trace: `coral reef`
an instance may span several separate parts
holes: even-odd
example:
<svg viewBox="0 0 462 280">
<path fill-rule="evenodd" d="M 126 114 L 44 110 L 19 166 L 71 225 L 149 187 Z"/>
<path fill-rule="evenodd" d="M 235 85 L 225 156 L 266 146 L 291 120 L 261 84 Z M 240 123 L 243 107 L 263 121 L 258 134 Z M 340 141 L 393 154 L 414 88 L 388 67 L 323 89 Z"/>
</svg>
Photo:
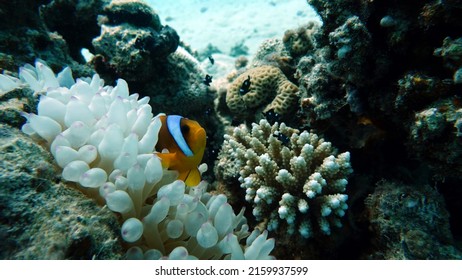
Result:
<svg viewBox="0 0 462 280">
<path fill-rule="evenodd" d="M 103 25 L 101 28 L 101 35 L 93 40 L 93 43 L 96 53 L 104 57 L 105 68 L 113 70 L 115 75 L 123 77 L 130 81 L 147 81 L 153 73 L 149 69 L 153 69 L 159 62 L 155 60 L 157 55 L 163 59 L 170 53 L 166 53 L 161 49 L 156 52 L 155 49 L 161 36 L 166 36 L 159 33 L 153 34 L 153 30 L 137 28 L 130 28 L 125 25 L 111 26 Z M 167 34 L 171 29 L 167 28 L 163 30 Z M 169 52 L 174 52 L 176 47 Z M 122 45 L 124 47 L 117 47 Z"/>
<path fill-rule="evenodd" d="M 460 162 L 462 146 L 459 139 L 461 135 L 462 123 L 462 108 L 458 108 L 458 106 L 454 106 L 454 98 L 440 100 L 433 103 L 425 109 L 416 112 L 414 122 L 410 125 L 409 132 L 409 143 L 416 156 L 427 161 L 429 166 L 440 176 L 451 176 L 462 172 L 462 166 Z"/>
<path fill-rule="evenodd" d="M 256 115 L 273 110 L 277 113 L 283 115 L 289 114 L 295 110 L 298 100 L 298 87 L 288 80 L 280 70 L 281 69 L 271 66 L 262 66 L 260 67 L 252 68 L 239 75 L 230 85 L 226 97 L 226 103 L 230 110 L 236 118 L 245 119 L 250 117 L 251 119 Z M 244 90 L 244 82 L 249 79 L 250 83 L 248 88 Z"/>
<path fill-rule="evenodd" d="M 16 129 L 4 124 L 6 119 L 2 119 L 0 126 L 0 233 L 1 259 L 119 259 L 123 256 L 124 252 L 118 237 L 119 233 L 119 226 L 116 218 L 108 209 L 97 205 L 90 199 L 75 189 L 64 186 L 57 174 L 50 155 L 39 145 Z"/>
<path fill-rule="evenodd" d="M 272 126 L 263 118 L 259 124 L 253 124 L 251 130 L 244 125 L 236 127 L 231 135 L 225 135 L 225 139 L 216 168 L 217 175 L 227 186 L 235 179 L 238 173 L 241 188 L 245 189 L 245 198 L 252 206 L 252 213 L 258 221 L 264 221 L 264 225 L 268 230 L 277 232 L 277 236 L 288 238 L 293 234 L 308 238 L 320 235 L 331 235 L 331 226 L 341 227 L 340 219 L 348 207 L 346 203 L 348 197 L 345 193 L 348 175 L 352 172 L 349 152 L 338 154 L 331 144 L 314 134 L 306 131 L 300 132 L 285 125 L 276 123 Z"/>
<path fill-rule="evenodd" d="M 443 45 L 439 48 L 435 49 L 434 54 L 435 56 L 442 57 L 444 61 L 446 67 L 452 70 L 460 71 L 462 64 L 462 37 L 455 39 L 451 39 L 450 37 L 446 37 L 443 41 Z M 458 82 L 454 79 L 454 83 L 460 83 L 460 81 Z"/>
<path fill-rule="evenodd" d="M 9 80 L 7 81 L 0 81 L 0 123 L 6 124 L 13 127 L 20 128 L 24 121 L 21 115 L 23 111 L 35 111 L 37 103 L 32 95 L 33 91 L 27 88 L 17 88 L 16 89 L 17 84 L 4 75 L 0 74 L 0 79 Z M 11 90 L 9 90 L 2 88 L 2 82 L 4 82 L 3 85 L 8 83 L 10 86 L 14 86 L 15 88 Z"/>
<path fill-rule="evenodd" d="M 69 48 L 69 53 L 72 58 L 81 63 L 85 62 L 80 51 L 83 47 L 93 52 L 92 39 L 99 35 L 100 29 L 97 23 L 97 18 L 103 11 L 104 6 L 109 4 L 111 0 L 94 0 L 86 1 L 64 0 L 52 0 L 40 7 L 40 15 L 48 29 L 61 35 L 66 42 Z"/>
<path fill-rule="evenodd" d="M 313 21 L 309 22 L 309 23 L 294 30 L 287 30 L 284 34 L 282 41 L 286 49 L 290 53 L 292 57 L 297 57 L 305 55 L 310 51 L 314 50 L 313 34 L 315 34 L 320 27 L 320 23 Z"/>
<path fill-rule="evenodd" d="M 341 25 L 328 34 L 327 38 L 322 36 L 325 29 L 321 28 L 314 24 L 302 34 L 306 45 L 304 55 L 296 60 L 297 66 L 294 76 L 300 85 L 301 101 L 301 113 L 308 117 L 304 120 L 308 125 L 312 125 L 317 121 L 321 121 L 331 118 L 335 113 L 348 104 L 354 112 L 362 113 L 362 106 L 358 105 L 357 88 L 364 84 L 368 84 L 370 80 L 364 79 L 368 70 L 364 65 L 370 56 L 371 48 L 371 36 L 366 27 L 357 16 L 351 16 Z M 324 46 L 323 40 L 327 41 Z"/>
<path fill-rule="evenodd" d="M 102 59 L 98 59 L 98 67 L 107 69 L 102 72 L 113 71 L 116 77 L 122 77 L 130 82 L 136 81 L 141 82 L 147 82 L 152 76 L 154 68 L 163 62 L 169 54 L 175 51 L 179 43 L 179 37 L 174 29 L 161 25 L 158 15 L 153 11 L 151 7 L 141 1 L 113 1 L 108 5 L 104 9 L 105 20 L 101 19 L 101 34 L 93 40 L 93 44 L 96 54 L 101 55 Z"/>
<path fill-rule="evenodd" d="M 14 0 L 0 3 L 0 136 L 0 214 L 1 258 L 46 259 L 270 259 L 272 254 L 279 258 L 460 259 L 462 230 L 461 216 L 462 128 L 462 42 L 461 1 L 306 0 L 318 12 L 322 22 L 308 22 L 286 32 L 282 38 L 266 40 L 251 60 L 224 56 L 212 45 L 198 57 L 173 28 L 162 24 L 157 13 L 143 1 L 137 0 Z M 210 185 L 204 182 L 191 189 L 176 179 L 176 172 L 163 169 L 155 151 L 159 121 L 151 111 L 182 115 L 198 121 L 207 129 L 207 147 L 204 159 L 210 168 L 221 149 L 213 174 L 204 174 Z M 81 55 L 82 48 L 88 49 L 92 60 L 88 64 Z M 244 43 L 233 46 L 234 55 L 245 50 Z M 36 143 L 17 130 L 21 127 Z M 214 77 L 209 86 L 205 74 Z"/>
<path fill-rule="evenodd" d="M 270 65 L 283 69 L 285 68 L 279 62 L 283 59 L 281 58 L 291 59 L 291 54 L 287 48 L 284 44 L 282 40 L 278 39 L 268 39 L 261 44 L 251 62 L 250 67 L 257 67 L 265 65 Z M 290 34 L 295 33 L 296 35 L 296 31 L 291 30 L 286 32 Z"/>
<path fill-rule="evenodd" d="M 440 129 L 441 135 L 435 138 L 436 131 L 431 131 L 432 137 L 416 138 L 416 129 L 413 122 L 422 123 L 422 116 L 436 108 L 443 103 L 449 106 L 449 100 L 457 95 L 456 74 L 460 66 L 460 47 L 458 29 L 461 25 L 452 17 L 459 8 L 457 4 L 430 1 L 395 4 L 381 7 L 381 1 L 366 2 L 362 1 L 321 1 L 313 0 L 308 2 L 317 10 L 323 21 L 323 27 L 313 34 L 315 50 L 299 60 L 296 73 L 302 98 L 302 109 L 299 113 L 303 122 L 312 127 L 322 126 L 327 119 L 336 134 L 347 121 L 351 123 L 348 127 L 358 127 L 358 118 L 373 117 L 372 124 L 381 130 L 385 130 L 393 138 L 409 139 L 407 147 L 410 154 L 416 154 L 428 158 L 442 158 L 437 149 L 426 155 L 420 152 L 422 146 L 427 146 L 452 143 L 455 148 L 451 157 L 460 158 L 455 127 L 452 134 L 448 129 Z M 433 164 L 445 166 L 434 171 L 443 176 L 449 174 L 440 172 L 444 169 L 453 170 L 458 161 L 453 159 L 449 162 Z M 443 111 L 456 112 L 460 106 L 455 102 Z M 454 127 L 455 119 L 448 117 L 448 127 Z M 433 137 L 432 144 L 425 140 Z M 425 134 L 421 128 L 419 134 Z"/>
<path fill-rule="evenodd" d="M 162 28 L 159 17 L 156 13 L 154 13 L 152 8 L 143 1 L 135 0 L 113 0 L 108 5 L 104 7 L 104 11 L 103 13 L 106 17 L 107 22 L 112 25 L 116 25 L 126 23 L 137 26 L 142 27 L 150 27 L 159 32 Z"/>
<path fill-rule="evenodd" d="M 69 54 L 69 45 L 60 34 L 49 30 L 38 11 L 40 6 L 47 4 L 48 1 L 14 1 L 7 2 L 3 1 L 0 4 L 0 16 L 3 20 L 0 23 L 0 72 L 7 70 L 15 73 L 19 67 L 27 63 L 33 62 L 37 57 L 47 61 L 50 66 L 54 69 L 60 69 L 65 66 L 69 66 L 77 73 L 84 75 L 88 75 L 92 72 L 88 67 L 78 64 Z"/>
<path fill-rule="evenodd" d="M 346 232 L 349 245 L 335 237 L 328 240 L 329 249 L 316 247 L 313 243 L 306 242 L 306 251 L 297 253 L 274 252 L 279 257 L 340 257 L 326 251 L 333 250 L 344 253 L 347 258 L 366 257 L 362 250 L 373 250 L 377 256 L 394 257 L 388 249 L 385 240 L 381 240 L 371 248 L 362 241 L 373 227 L 368 227 L 370 220 L 363 221 L 364 201 L 368 193 L 374 193 L 374 182 L 387 178 L 403 180 L 412 185 L 436 184 L 442 187 L 452 216 L 459 217 L 455 200 L 447 197 L 447 193 L 460 196 L 457 177 L 443 184 L 444 179 L 451 178 L 460 173 L 460 116 L 459 80 L 460 58 L 459 52 L 460 24 L 453 19 L 460 5 L 431 1 L 421 2 L 384 4 L 383 1 L 314 1 L 308 1 L 319 13 L 323 22 L 322 26 L 313 23 L 295 30 L 288 30 L 282 40 L 272 39 L 263 43 L 250 65 L 250 69 L 267 65 L 279 68 L 299 89 L 299 109 L 288 122 L 300 130 L 308 128 L 320 133 L 341 148 L 352 152 L 352 164 L 355 168 L 355 173 L 349 180 L 348 196 L 350 205 Z M 231 156 L 232 148 L 226 140 L 222 152 L 223 156 L 216 167 L 219 186 L 234 194 L 240 170 L 239 165 L 252 164 L 247 158 L 238 159 L 238 152 Z M 417 229 L 407 235 L 409 243 L 430 238 L 433 233 Z M 426 258 L 423 248 L 413 247 L 414 258 Z M 451 218 L 452 229 L 460 234 L 460 218 Z M 432 258 L 457 258 L 459 254 L 435 254 Z M 289 251 L 294 248 L 282 238 L 278 238 L 277 248 L 281 243 Z M 246 111 L 242 101 L 237 111 Z M 280 206 L 276 203 L 273 207 L 273 211 Z M 369 164 L 372 158 L 376 164 Z M 247 109 L 247 114 L 255 114 Z M 450 246 L 443 250 L 453 250 Z M 260 164 L 257 159 L 253 164 Z"/>
<path fill-rule="evenodd" d="M 22 131 L 48 147 L 58 166 L 62 168 L 62 177 L 65 181 L 77 183 L 83 192 L 98 201 L 105 201 L 109 209 L 120 213 L 123 224 L 121 228 L 121 235 L 127 247 L 138 246 L 127 253 L 127 258 L 135 257 L 133 252 L 144 252 L 143 257 L 151 259 L 166 256 L 170 258 L 241 259 L 267 259 L 274 246 L 274 240 L 266 238 L 268 233 L 256 231 L 249 235 L 243 212 L 236 216 L 224 195 L 211 195 L 205 192 L 205 183 L 186 194 L 185 182 L 176 179 L 179 174 L 175 171 L 164 170 L 155 149 L 161 124 L 159 117 L 153 117 L 147 96 L 138 100 L 138 94 L 129 95 L 127 82 L 120 79 L 115 87 L 104 86 L 103 82 L 96 73 L 92 79 L 82 78 L 74 81 L 68 67 L 56 76 L 49 67 L 37 61 L 35 68 L 29 65 L 21 69 L 20 76 L 34 92 L 42 94 L 37 107 L 37 113 L 23 114 L 27 121 L 22 127 Z M 238 242 L 248 236 L 245 248 Z M 171 253 L 180 249 L 183 254 Z M 199 167 L 203 172 L 207 167 Z"/>
<path fill-rule="evenodd" d="M 213 108 L 213 101 L 214 97 L 213 93 L 203 82 L 205 76 L 200 67 L 200 63 L 189 53 L 183 47 L 179 47 L 176 51 L 167 57 L 167 61 L 149 82 L 143 85 L 139 90 L 147 94 L 151 99 L 150 104 L 159 110 L 168 114 L 177 113 L 181 113 L 184 117 L 193 116 L 207 127 L 214 122 L 214 116 L 205 113 Z"/>
<path fill-rule="evenodd" d="M 368 70 L 364 65 L 365 61 L 370 57 L 371 45 L 371 36 L 366 27 L 357 16 L 352 16 L 346 20 L 344 24 L 335 29 L 333 32 L 329 33 L 329 45 L 331 48 L 330 52 L 333 52 L 337 59 L 332 62 L 330 66 L 331 75 L 342 77 L 345 83 L 351 83 L 357 86 L 360 86 L 369 81 L 363 79 Z"/>
<path fill-rule="evenodd" d="M 205 111 L 213 106 L 213 97 L 211 93 L 203 82 L 205 76 L 200 67 L 200 63 L 184 47 L 179 47 L 179 37 L 175 30 L 167 25 L 162 25 L 158 16 L 152 8 L 142 1 L 122 1 L 113 1 L 103 9 L 100 19 L 101 27 L 101 32 L 99 36 L 93 39 L 92 43 L 94 47 L 95 55 L 92 62 L 101 77 L 110 82 L 122 78 L 129 82 L 136 92 L 140 92 L 147 96 L 151 97 L 151 105 L 155 106 L 158 110 L 167 113 L 181 113 L 184 117 L 198 115 L 200 120 L 205 119 Z"/>
<path fill-rule="evenodd" d="M 229 85 L 226 87 L 222 86 L 219 91 L 227 90 L 225 105 L 221 104 L 222 100 L 217 98 L 221 106 L 217 106 L 217 111 L 226 123 L 233 119 L 239 121 L 259 121 L 267 111 L 273 110 L 278 114 L 280 118 L 289 121 L 294 118 L 294 114 L 299 108 L 300 98 L 301 94 L 297 85 L 298 83 L 295 75 L 297 62 L 307 53 L 314 50 L 314 36 L 320 27 L 320 23 L 316 21 L 310 21 L 310 22 L 293 30 L 287 30 L 282 39 L 268 39 L 261 44 L 250 63 L 246 63 L 242 66 L 236 64 L 236 70 L 232 72 L 228 75 Z M 251 78 L 250 82 L 250 91 L 245 90 L 241 90 L 243 83 L 250 76 L 262 77 L 253 84 Z"/>
<path fill-rule="evenodd" d="M 381 248 L 368 257 L 375 259 L 458 259 L 462 258 L 462 252 L 455 248 L 449 225 L 449 215 L 445 207 L 444 201 L 435 189 L 428 186 L 411 186 L 383 181 L 378 184 L 374 193 L 368 196 L 365 202 L 373 233 L 374 245 Z"/>
<path fill-rule="evenodd" d="M 315 49 L 299 59 L 295 76 L 298 80 L 301 97 L 301 109 L 298 113 L 300 126 L 319 130 L 337 145 L 351 151 L 355 175 L 350 180 L 349 189 L 357 190 L 349 196 L 352 200 L 350 210 L 358 232 L 367 235 L 368 227 L 360 218 L 362 209 L 361 204 L 367 193 L 373 193 L 375 183 L 383 179 L 403 181 L 410 186 L 437 185 L 448 202 L 446 207 L 451 210 L 451 227 L 456 238 L 460 238 L 460 215 L 453 209 L 459 209 L 447 194 L 460 196 L 460 179 L 456 179 L 461 170 L 461 151 L 459 135 L 460 86 L 457 79 L 460 66 L 459 43 L 461 23 L 455 19 L 460 11 L 460 1 L 415 1 L 386 3 L 382 1 L 330 1 L 308 0 L 321 17 L 323 24 L 312 36 Z M 433 258 L 454 258 L 458 255 L 440 254 Z M 380 250 L 387 250 L 385 246 L 372 248 L 380 256 Z M 426 254 L 419 255 L 414 251 L 415 258 L 422 258 Z M 382 189 L 384 197 L 391 188 Z M 374 159 L 377 164 L 369 165 L 370 159 Z M 427 237 L 417 234 L 424 240 L 433 233 L 429 232 Z M 382 254 L 392 258 L 391 251 Z"/>
</svg>

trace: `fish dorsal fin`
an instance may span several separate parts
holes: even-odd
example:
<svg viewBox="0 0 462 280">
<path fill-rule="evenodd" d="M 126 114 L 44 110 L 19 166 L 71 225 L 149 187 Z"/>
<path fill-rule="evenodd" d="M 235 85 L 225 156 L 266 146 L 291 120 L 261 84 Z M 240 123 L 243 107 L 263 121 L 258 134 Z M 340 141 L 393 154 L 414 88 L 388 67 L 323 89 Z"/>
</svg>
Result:
<svg viewBox="0 0 462 280">
<path fill-rule="evenodd" d="M 182 133 L 181 128 L 181 121 L 182 117 L 177 115 L 168 115 L 167 118 L 167 127 L 169 132 L 183 153 L 188 157 L 194 156 L 193 155 L 193 153 L 189 147 Z"/>
</svg>

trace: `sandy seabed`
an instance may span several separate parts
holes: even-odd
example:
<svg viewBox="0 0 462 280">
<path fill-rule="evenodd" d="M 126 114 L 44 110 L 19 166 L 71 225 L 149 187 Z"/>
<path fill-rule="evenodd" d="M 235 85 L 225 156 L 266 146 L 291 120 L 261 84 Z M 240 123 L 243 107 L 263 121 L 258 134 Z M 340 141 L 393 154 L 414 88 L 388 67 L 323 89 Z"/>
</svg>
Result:
<svg viewBox="0 0 462 280">
<path fill-rule="evenodd" d="M 208 44 L 212 44 L 225 54 L 229 54 L 231 48 L 242 43 L 247 47 L 250 56 L 255 53 L 259 46 L 264 40 L 272 38 L 281 38 L 286 30 L 295 28 L 312 20 L 320 20 L 313 9 L 307 4 L 306 0 L 177 0 L 173 1 L 157 0 L 146 0 L 158 13 L 161 19 L 162 24 L 172 26 L 178 33 L 182 41 L 190 45 L 194 49 L 200 51 L 206 48 Z"/>
</svg>

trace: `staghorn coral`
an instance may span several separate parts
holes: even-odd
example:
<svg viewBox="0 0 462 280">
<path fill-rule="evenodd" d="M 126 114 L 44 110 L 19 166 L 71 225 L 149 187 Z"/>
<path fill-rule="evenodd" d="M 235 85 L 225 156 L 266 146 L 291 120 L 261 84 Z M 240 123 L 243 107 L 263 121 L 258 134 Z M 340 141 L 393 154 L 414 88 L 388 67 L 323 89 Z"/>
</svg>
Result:
<svg viewBox="0 0 462 280">
<path fill-rule="evenodd" d="M 258 124 L 253 124 L 251 130 L 244 125 L 236 127 L 231 135 L 225 135 L 225 140 L 219 158 L 217 169 L 218 176 L 229 182 L 239 174 L 240 187 L 245 189 L 245 200 L 252 204 L 252 212 L 258 222 L 263 220 L 268 230 L 291 235 L 298 234 L 305 238 L 321 235 L 330 235 L 332 226 L 341 227 L 340 219 L 345 213 L 347 206 L 346 202 L 348 197 L 344 192 L 346 188 L 348 175 L 352 172 L 349 152 L 338 154 L 331 144 L 315 134 L 304 131 L 300 133 L 298 130 L 288 127 L 284 123 L 271 125 L 264 118 Z"/>
<path fill-rule="evenodd" d="M 205 191 L 206 182 L 188 192 L 183 181 L 176 180 L 177 172 L 163 169 L 159 158 L 154 151 L 161 123 L 158 117 L 153 117 L 148 97 L 138 100 L 138 94 L 129 95 L 128 86 L 124 80 L 119 80 L 116 87 L 105 86 L 97 74 L 92 79 L 82 78 L 74 81 L 68 67 L 56 76 L 45 64 L 37 61 L 35 67 L 27 65 L 20 70 L 21 82 L 5 76 L 9 84 L 1 87 L 11 89 L 11 83 L 16 82 L 21 86 L 28 85 L 37 94 L 41 94 L 36 114 L 22 114 L 28 121 L 21 127 L 24 132 L 48 147 L 58 166 L 62 168 L 62 178 L 66 181 L 75 183 L 84 193 L 100 202 L 105 202 L 110 210 L 120 213 L 122 222 L 121 235 L 127 247 L 137 246 L 129 251 L 127 258 L 139 258 L 134 252 L 144 252 L 143 258 L 154 259 L 167 255 L 171 258 L 242 259 L 260 258 L 267 259 L 274 246 L 274 239 L 267 239 L 267 232 L 253 231 L 250 235 L 242 211 L 236 216 L 224 195 L 211 195 Z M 246 246 L 241 246 L 239 242 L 248 236 Z M 200 170 L 205 171 L 207 166 L 201 166 Z"/>
<path fill-rule="evenodd" d="M 298 87 L 288 80 L 281 71 L 280 69 L 272 66 L 262 66 L 260 67 L 252 68 L 241 74 L 230 84 L 226 97 L 226 103 L 230 110 L 236 118 L 243 119 L 250 117 L 255 116 L 255 109 L 259 113 L 273 110 L 277 113 L 283 115 L 289 114 L 295 110 L 299 98 L 298 91 Z M 250 87 L 248 92 L 242 93 L 241 90 L 244 81 L 250 77 Z"/>
</svg>

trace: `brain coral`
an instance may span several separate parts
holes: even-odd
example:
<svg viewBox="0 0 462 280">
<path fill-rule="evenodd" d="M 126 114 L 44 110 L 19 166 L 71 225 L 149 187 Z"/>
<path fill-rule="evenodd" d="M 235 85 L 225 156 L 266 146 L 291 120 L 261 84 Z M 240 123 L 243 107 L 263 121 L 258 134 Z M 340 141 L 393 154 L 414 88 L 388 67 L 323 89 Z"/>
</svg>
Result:
<svg viewBox="0 0 462 280">
<path fill-rule="evenodd" d="M 344 193 L 347 183 L 347 177 L 352 171 L 349 152 L 338 154 L 331 144 L 315 134 L 287 127 L 284 123 L 271 125 L 263 118 L 259 124 L 253 124 L 251 129 L 244 125 L 235 128 L 232 135 L 225 135 L 225 139 L 220 155 L 217 169 L 219 177 L 229 182 L 239 174 L 240 187 L 246 190 L 245 200 L 252 204 L 253 214 L 258 221 L 264 221 L 268 230 L 277 231 L 283 235 L 299 233 L 302 237 L 307 238 L 320 234 L 328 236 L 331 232 L 331 225 L 341 227 L 340 219 L 348 207 L 346 203 L 348 196 Z"/>
<path fill-rule="evenodd" d="M 262 66 L 250 69 L 238 76 L 230 85 L 226 97 L 226 103 L 230 110 L 236 118 L 243 119 L 255 114 L 255 109 L 257 112 L 266 112 L 272 109 L 278 114 L 285 115 L 291 112 L 296 106 L 299 99 L 298 87 L 288 80 L 279 68 L 272 66 Z M 250 86 L 247 92 L 242 92 L 244 82 L 250 78 Z"/>
</svg>

